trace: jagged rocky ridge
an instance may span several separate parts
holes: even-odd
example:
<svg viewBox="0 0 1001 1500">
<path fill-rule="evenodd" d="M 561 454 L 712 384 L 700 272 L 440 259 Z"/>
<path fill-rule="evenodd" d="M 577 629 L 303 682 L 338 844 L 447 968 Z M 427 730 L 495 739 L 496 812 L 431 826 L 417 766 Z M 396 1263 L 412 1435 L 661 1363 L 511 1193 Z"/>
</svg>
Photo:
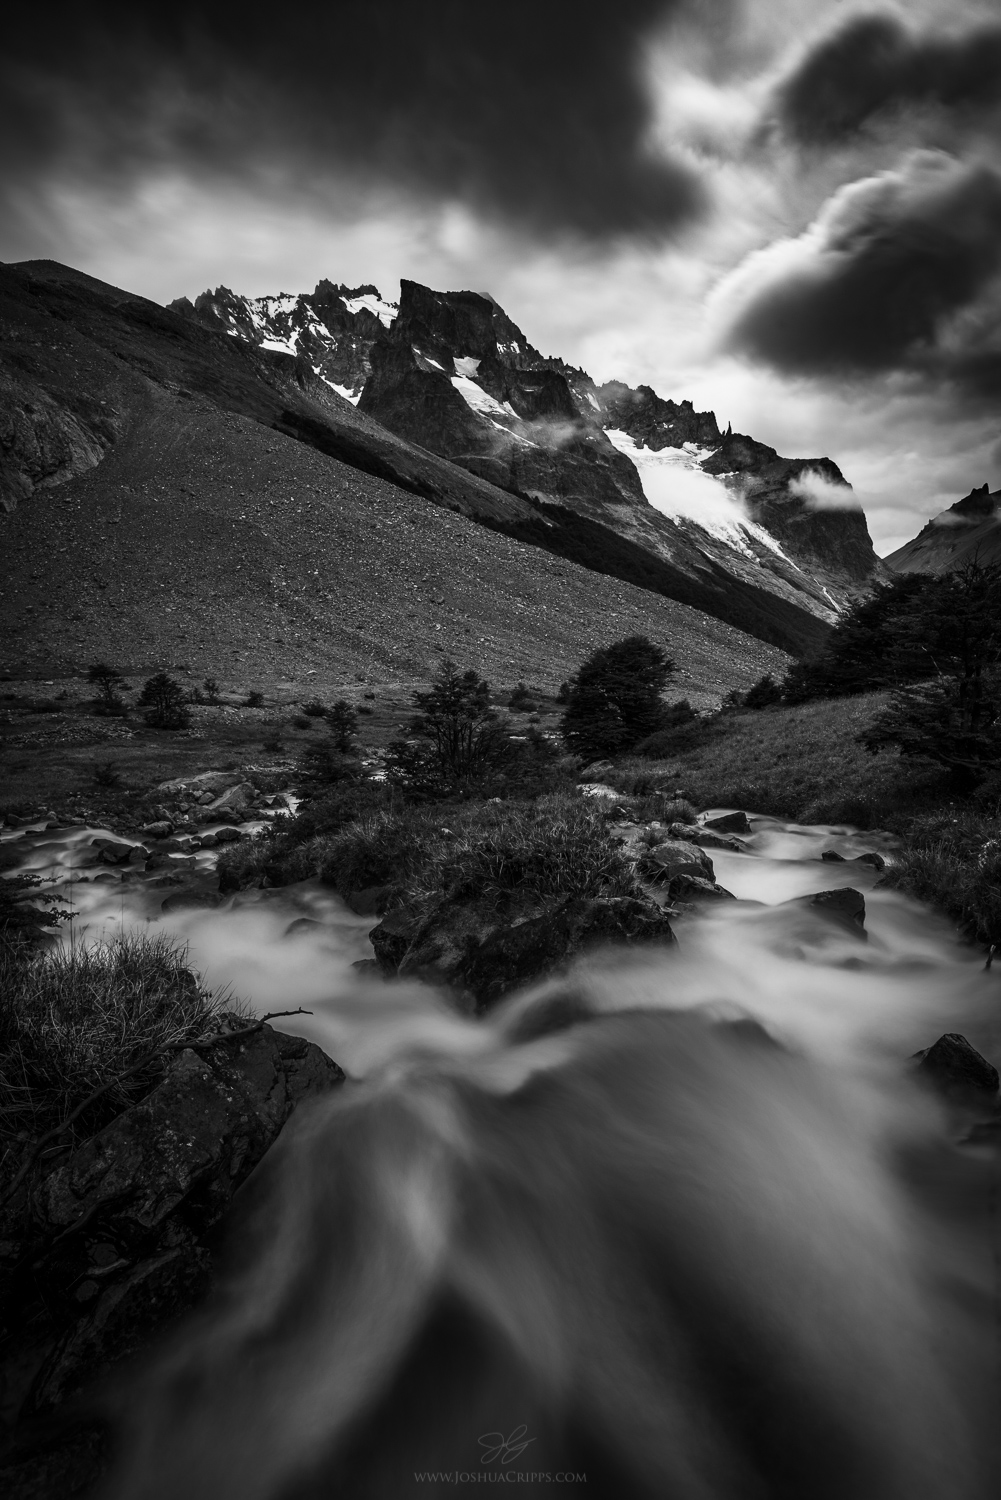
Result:
<svg viewBox="0 0 1001 1500">
<path fill-rule="evenodd" d="M 799 654 L 821 643 L 836 605 L 867 584 L 876 564 L 860 513 L 837 516 L 863 538 L 853 557 L 836 534 L 822 568 L 825 524 L 781 490 L 789 475 L 825 461 L 778 460 L 771 450 L 751 444 L 752 466 L 728 471 L 724 481 L 786 509 L 802 535 L 784 544 L 746 513 L 715 528 L 696 513 L 669 515 L 649 504 L 646 492 L 666 461 L 707 484 L 708 461 L 728 452 L 713 415 L 614 383 L 601 387 L 561 360 L 544 358 L 494 302 L 475 293 L 439 294 L 407 281 L 398 310 L 369 287 L 345 288 L 322 282 L 312 297 L 244 299 L 222 289 L 167 309 L 53 262 L 0 267 L 0 375 L 8 397 L 0 424 L 0 492 L 9 511 L 38 490 L 78 486 L 113 453 L 116 467 L 160 487 L 163 459 L 156 454 L 167 406 L 184 406 L 205 421 L 248 420 L 529 546 L 714 616 L 768 643 Z"/>
<path fill-rule="evenodd" d="M 391 431 L 534 503 L 543 519 L 553 521 L 544 507 L 559 507 L 612 529 L 665 561 L 697 570 L 717 565 L 738 579 L 759 584 L 826 620 L 870 584 L 880 571 L 861 509 L 814 509 L 790 484 L 806 472 L 850 490 L 831 459 L 787 459 L 748 436 L 720 432 L 714 413 L 662 398 L 647 385 L 634 389 L 616 380 L 599 386 L 582 370 L 541 354 L 492 298 L 471 292 L 440 293 L 405 279 L 398 306 L 383 300 L 373 287 L 351 289 L 322 282 L 311 296 L 244 299 L 223 288 L 172 305 L 265 347 L 279 347 L 310 360 L 313 370 Z M 735 502 L 730 518 L 715 513 L 700 522 L 697 505 L 670 510 L 670 476 L 694 470 L 719 479 Z M 676 470 L 661 463 L 652 482 L 649 462 L 654 454 L 676 461 Z"/>
<path fill-rule="evenodd" d="M 927 523 L 919 534 L 885 559 L 887 566 L 895 572 L 941 573 L 951 571 L 974 559 L 983 564 L 1001 562 L 1001 490 L 990 492 L 988 484 L 984 483 Z"/>
</svg>

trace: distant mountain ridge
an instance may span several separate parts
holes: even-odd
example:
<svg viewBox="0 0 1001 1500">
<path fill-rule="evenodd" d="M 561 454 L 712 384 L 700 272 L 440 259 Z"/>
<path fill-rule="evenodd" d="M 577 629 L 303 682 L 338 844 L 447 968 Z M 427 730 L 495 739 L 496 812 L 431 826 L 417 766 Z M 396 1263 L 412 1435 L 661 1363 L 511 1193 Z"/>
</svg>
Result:
<svg viewBox="0 0 1001 1500">
<path fill-rule="evenodd" d="M 883 560 L 893 572 L 941 573 L 953 570 L 974 559 L 984 564 L 1001 562 L 1001 490 L 991 491 L 985 482 L 927 523 L 919 534 Z"/>
<path fill-rule="evenodd" d="M 830 458 L 786 459 L 748 436 L 720 432 L 714 413 L 661 397 L 649 385 L 633 389 L 619 380 L 599 385 L 584 370 L 540 353 L 494 299 L 476 292 L 439 292 L 404 279 L 399 305 L 382 298 L 374 286 L 351 288 L 321 281 L 313 294 L 248 300 L 222 287 L 171 307 L 265 348 L 280 349 L 308 362 L 314 373 L 386 428 L 537 506 L 550 521 L 554 506 L 608 528 L 693 579 L 723 575 L 792 603 L 826 623 L 883 574 L 860 509 L 851 506 L 849 485 Z M 791 486 L 805 474 L 845 491 L 844 509 L 817 509 Z M 672 492 L 690 493 L 700 474 L 720 483 L 701 486 L 707 504 L 682 500 L 672 514 Z"/>
</svg>

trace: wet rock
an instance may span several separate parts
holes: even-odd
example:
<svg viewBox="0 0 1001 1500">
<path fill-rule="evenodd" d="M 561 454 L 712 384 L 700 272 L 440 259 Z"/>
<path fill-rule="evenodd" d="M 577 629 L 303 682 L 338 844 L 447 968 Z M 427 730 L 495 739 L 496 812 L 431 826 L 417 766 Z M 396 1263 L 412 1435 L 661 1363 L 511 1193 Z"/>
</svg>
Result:
<svg viewBox="0 0 1001 1500">
<path fill-rule="evenodd" d="M 208 832 L 200 835 L 197 841 L 197 847 L 204 848 L 212 848 L 219 842 L 217 833 L 213 832 Z"/>
<path fill-rule="evenodd" d="M 186 871 L 191 871 L 197 869 L 197 862 L 194 854 L 181 854 L 159 853 L 152 853 L 146 863 L 146 868 L 148 872 L 168 870 L 176 874 Z"/>
<path fill-rule="evenodd" d="M 720 886 L 714 881 L 702 877 L 684 874 L 674 877 L 670 883 L 669 895 L 673 905 L 685 905 L 707 901 L 736 900 L 733 894 Z"/>
<path fill-rule="evenodd" d="M 211 1262 L 208 1237 L 240 1184 L 274 1141 L 297 1104 L 342 1082 L 343 1072 L 314 1045 L 301 1038 L 284 1036 L 265 1025 L 251 1035 L 173 1054 L 162 1079 L 150 1093 L 21 1192 L 5 1212 L 0 1228 L 7 1268 L 0 1308 L 4 1336 L 1 1377 L 7 1422 L 44 1413 L 138 1348 L 188 1307 L 204 1289 Z M 249 1024 L 233 1016 L 235 1029 Z"/>
<path fill-rule="evenodd" d="M 197 798 L 198 806 L 209 806 L 215 801 L 215 797 L 213 793 L 209 791 L 206 791 Z"/>
<path fill-rule="evenodd" d="M 848 862 L 851 862 L 870 866 L 878 871 L 882 871 L 886 866 L 886 861 L 880 854 L 875 851 L 866 851 Z"/>
<path fill-rule="evenodd" d="M 158 840 L 169 838 L 173 830 L 173 824 L 166 820 L 158 820 L 142 827 L 140 831 L 143 836 Z"/>
<path fill-rule="evenodd" d="M 750 834 L 752 830 L 746 814 L 742 812 L 733 812 L 704 820 L 702 825 L 706 830 L 717 833 Z"/>
<path fill-rule="evenodd" d="M 823 862 L 845 862 L 845 858 L 842 854 L 832 849 L 822 851 L 821 858 Z"/>
<path fill-rule="evenodd" d="M 685 825 L 670 825 L 672 837 L 684 839 L 702 849 L 720 849 L 732 852 L 743 852 L 744 846 L 736 836 L 717 833 L 701 828 L 690 828 Z"/>
<path fill-rule="evenodd" d="M 639 868 L 643 875 L 656 881 L 668 881 L 680 876 L 690 876 L 714 882 L 715 876 L 711 858 L 693 842 L 675 839 L 662 842 L 650 849 L 641 859 Z"/>
<path fill-rule="evenodd" d="M 253 807 L 256 796 L 256 789 L 249 783 L 244 782 L 230 788 L 220 795 L 211 805 L 212 812 L 217 816 L 224 814 L 246 815 Z"/>
<path fill-rule="evenodd" d="M 208 771 L 194 777 L 177 779 L 160 784 L 156 789 L 170 796 L 188 793 L 197 798 L 206 793 L 212 794 L 213 799 L 228 789 L 240 783 L 243 775 L 238 769 L 230 771 Z"/>
<path fill-rule="evenodd" d="M 380 970 L 387 975 L 412 975 L 449 988 L 464 1004 L 482 1010 L 516 987 L 556 970 L 587 948 L 606 944 L 651 941 L 672 943 L 674 938 L 669 919 L 655 902 L 633 897 L 587 899 L 572 897 L 514 920 L 501 918 L 496 912 L 444 904 L 428 912 L 403 908 L 390 913 L 370 935 Z"/>
<path fill-rule="evenodd" d="M 598 760 L 590 764 L 581 771 L 579 779 L 583 781 L 596 782 L 614 771 L 614 764 L 608 760 Z"/>
<path fill-rule="evenodd" d="M 999 1088 L 999 1075 L 997 1070 L 961 1033 L 945 1033 L 932 1046 L 913 1055 L 919 1076 L 935 1087 L 946 1100 L 956 1104 L 975 1106 L 996 1102 Z"/>
<path fill-rule="evenodd" d="M 865 900 L 860 892 L 850 887 L 843 887 L 838 889 L 816 893 L 802 898 L 810 908 L 817 911 L 837 925 L 857 936 L 867 936 L 864 929 L 865 917 Z"/>
<path fill-rule="evenodd" d="M 218 844 L 225 844 L 238 841 L 243 836 L 236 827 L 229 826 L 218 829 L 215 833 L 215 842 Z"/>
<path fill-rule="evenodd" d="M 283 937 L 288 937 L 322 931 L 324 924 L 316 919 L 304 917 L 300 917 L 292 921 L 284 930 Z"/>
<path fill-rule="evenodd" d="M 91 848 L 97 850 L 102 863 L 111 864 L 120 864 L 128 861 L 134 846 L 130 843 L 105 837 L 101 837 L 91 840 Z"/>
<path fill-rule="evenodd" d="M 343 899 L 350 910 L 359 915 L 381 915 L 386 911 L 394 893 L 395 888 L 391 885 L 377 885 L 344 894 Z"/>
</svg>

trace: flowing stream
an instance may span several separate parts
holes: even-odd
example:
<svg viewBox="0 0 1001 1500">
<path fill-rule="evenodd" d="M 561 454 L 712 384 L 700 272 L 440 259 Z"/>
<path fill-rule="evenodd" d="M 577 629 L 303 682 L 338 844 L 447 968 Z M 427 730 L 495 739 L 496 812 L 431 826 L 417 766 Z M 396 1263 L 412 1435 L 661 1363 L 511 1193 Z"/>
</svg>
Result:
<svg viewBox="0 0 1001 1500">
<path fill-rule="evenodd" d="M 736 896 L 678 920 L 676 949 L 595 956 L 473 1021 L 425 986 L 358 977 L 374 918 L 356 916 L 316 882 L 218 899 L 208 850 L 177 886 L 89 864 L 95 829 L 22 829 L 0 835 L 76 912 L 60 941 L 90 941 L 149 924 L 178 938 L 210 988 L 229 990 L 257 1013 L 303 1006 L 314 1014 L 278 1023 L 318 1041 L 353 1080 L 284 1136 L 253 1179 L 244 1260 L 225 1307 L 153 1374 L 118 1497 L 239 1500 L 472 1493 L 486 1482 L 519 1482 L 532 1495 L 565 1483 L 599 1495 L 683 1500 L 961 1500 L 990 1495 L 999 1394 L 997 1132 L 950 1112 L 915 1080 L 907 1059 L 945 1032 L 959 1032 L 998 1062 L 1000 978 L 936 913 L 890 889 L 857 856 L 873 849 L 892 859 L 890 836 L 753 816 L 743 851 L 710 850 L 719 883 Z M 805 898 L 846 886 L 865 895 L 865 931 L 830 920 Z"/>
</svg>

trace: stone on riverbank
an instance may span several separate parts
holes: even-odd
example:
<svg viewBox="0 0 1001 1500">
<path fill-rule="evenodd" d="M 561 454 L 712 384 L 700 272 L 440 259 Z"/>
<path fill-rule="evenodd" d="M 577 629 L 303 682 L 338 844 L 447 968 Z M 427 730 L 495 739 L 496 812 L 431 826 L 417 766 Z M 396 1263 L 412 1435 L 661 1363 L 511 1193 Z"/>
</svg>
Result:
<svg viewBox="0 0 1001 1500">
<path fill-rule="evenodd" d="M 72 1393 L 144 1346 L 204 1292 L 211 1268 L 211 1233 L 241 1183 L 272 1144 L 299 1102 L 343 1082 L 343 1072 L 313 1044 L 264 1026 L 247 1037 L 172 1054 L 162 1079 L 146 1097 L 20 1188 L 0 1217 L 2 1355 L 0 1359 L 0 1486 L 5 1492 L 55 1499 L 68 1491 L 50 1490 L 31 1476 L 47 1473 L 50 1443 L 42 1436 L 38 1453 L 31 1453 L 30 1425 L 45 1421 Z M 251 1024 L 234 1016 L 233 1029 Z"/>
</svg>

